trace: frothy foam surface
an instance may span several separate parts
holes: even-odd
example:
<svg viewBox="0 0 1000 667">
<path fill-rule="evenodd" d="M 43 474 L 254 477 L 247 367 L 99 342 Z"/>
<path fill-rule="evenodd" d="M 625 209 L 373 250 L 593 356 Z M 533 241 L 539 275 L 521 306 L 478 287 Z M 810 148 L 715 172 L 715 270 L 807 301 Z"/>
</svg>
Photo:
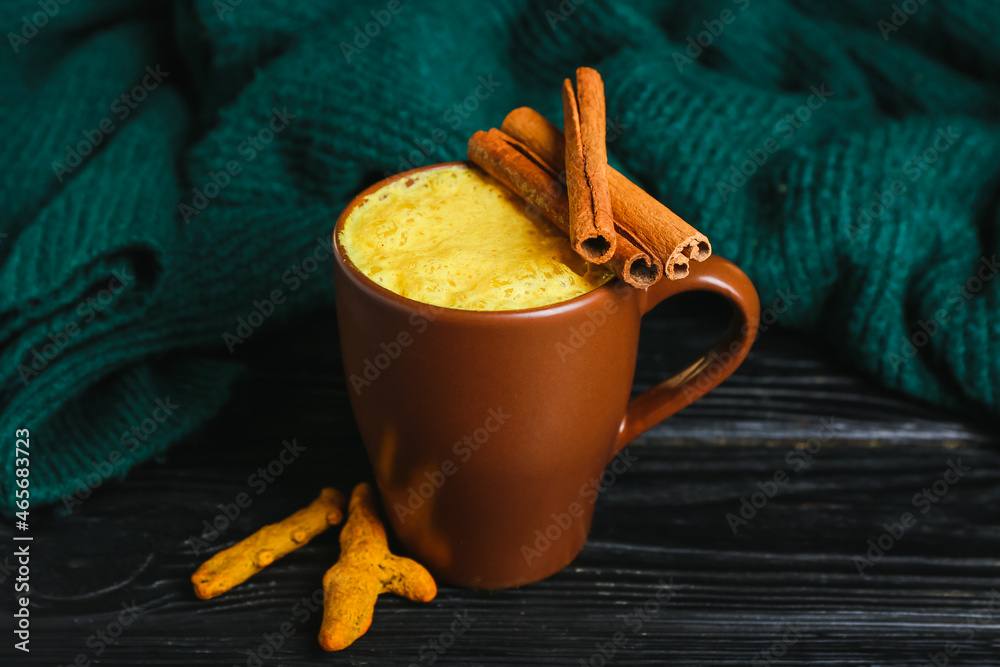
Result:
<svg viewBox="0 0 1000 667">
<path fill-rule="evenodd" d="M 346 221 L 338 238 L 353 264 L 376 283 L 397 294 L 427 304 L 469 310 L 492 311 L 524 309 L 553 304 L 590 292 L 609 280 L 613 275 L 602 267 L 588 263 L 573 251 L 567 238 L 545 218 L 526 214 L 526 202 L 477 167 L 450 166 L 424 171 L 386 186 L 355 208 Z"/>
</svg>

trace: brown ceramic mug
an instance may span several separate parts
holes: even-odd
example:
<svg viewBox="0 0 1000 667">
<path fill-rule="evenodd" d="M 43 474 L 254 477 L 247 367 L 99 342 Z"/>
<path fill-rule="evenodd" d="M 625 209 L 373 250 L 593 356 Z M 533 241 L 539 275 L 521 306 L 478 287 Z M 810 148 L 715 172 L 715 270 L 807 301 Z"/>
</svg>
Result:
<svg viewBox="0 0 1000 667">
<path fill-rule="evenodd" d="M 359 194 L 340 215 L 334 233 L 336 294 L 343 361 L 351 403 L 392 528 L 407 550 L 441 581 L 486 590 L 517 586 L 542 579 L 564 568 L 582 549 L 588 533 L 602 473 L 623 447 L 643 432 L 691 403 L 728 377 L 746 356 L 757 333 L 759 299 L 749 279 L 733 264 L 715 255 L 702 263 L 692 262 L 689 277 L 636 290 L 616 280 L 571 300 L 533 309 L 489 312 L 461 310 L 423 304 L 388 291 L 358 271 L 339 242 L 339 234 L 350 212 L 387 184 L 415 173 L 405 172 L 379 182 Z M 734 306 L 729 331 L 697 362 L 630 401 L 641 317 L 666 298 L 691 290 L 718 293 Z M 628 461 L 614 461 L 619 469 Z"/>
</svg>

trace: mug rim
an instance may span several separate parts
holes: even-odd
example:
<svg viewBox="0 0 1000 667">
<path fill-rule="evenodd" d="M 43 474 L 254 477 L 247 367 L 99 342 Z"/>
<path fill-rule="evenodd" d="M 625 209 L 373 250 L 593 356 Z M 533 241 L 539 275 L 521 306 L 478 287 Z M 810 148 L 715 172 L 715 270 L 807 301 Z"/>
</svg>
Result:
<svg viewBox="0 0 1000 667">
<path fill-rule="evenodd" d="M 362 272 L 350 259 L 339 238 L 348 217 L 357 207 L 363 205 L 370 196 L 394 182 L 420 172 L 456 166 L 479 169 L 473 162 L 465 160 L 426 165 L 392 175 L 373 184 L 354 196 L 339 215 L 334 226 L 332 244 L 336 263 L 354 284 L 377 300 L 386 301 L 408 310 L 425 313 L 429 311 L 435 319 L 475 319 L 526 318 L 552 315 L 586 308 L 603 298 L 608 290 L 614 290 L 620 279 L 614 277 L 595 289 L 567 300 L 531 308 L 485 311 L 454 308 L 425 303 L 396 293 L 380 285 Z"/>
</svg>

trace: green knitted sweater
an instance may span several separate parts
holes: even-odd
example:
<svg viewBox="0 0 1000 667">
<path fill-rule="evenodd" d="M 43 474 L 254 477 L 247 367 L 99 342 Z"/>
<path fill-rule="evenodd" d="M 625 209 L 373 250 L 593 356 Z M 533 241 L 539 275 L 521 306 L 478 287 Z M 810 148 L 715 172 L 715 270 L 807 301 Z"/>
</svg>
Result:
<svg viewBox="0 0 1000 667">
<path fill-rule="evenodd" d="M 287 0 L 7 0 L 0 4 L 0 113 L 6 130 L 0 146 L 0 356 L 1 510 L 14 507 L 14 429 L 31 429 L 31 503 L 52 502 L 77 490 L 88 475 L 118 476 L 190 433 L 223 407 L 238 369 L 243 339 L 309 308 L 333 307 L 328 245 L 334 218 L 353 194 L 387 173 L 463 157 L 469 134 L 499 124 L 507 110 L 527 104 L 560 121 L 559 83 L 581 64 L 596 67 L 606 80 L 612 161 L 711 238 L 717 253 L 738 262 L 756 282 L 768 320 L 821 333 L 847 359 L 886 385 L 939 404 L 967 404 L 1000 413 L 1000 280 L 995 280 L 1000 176 L 1000 8 L 994 0 L 889 1 L 721 0 L 707 2 L 592 0 L 456 2 Z"/>
</svg>

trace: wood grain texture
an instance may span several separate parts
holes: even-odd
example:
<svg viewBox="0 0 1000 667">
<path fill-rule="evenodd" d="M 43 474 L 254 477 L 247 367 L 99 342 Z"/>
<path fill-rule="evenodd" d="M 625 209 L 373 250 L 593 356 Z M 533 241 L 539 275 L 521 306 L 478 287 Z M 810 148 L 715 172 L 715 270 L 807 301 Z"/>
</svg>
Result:
<svg viewBox="0 0 1000 667">
<path fill-rule="evenodd" d="M 243 356 L 252 369 L 225 412 L 202 433 L 166 454 L 165 461 L 136 469 L 124 483 L 108 482 L 70 514 L 59 508 L 33 511 L 32 652 L 28 658 L 11 650 L 11 616 L 4 613 L 2 664 L 71 664 L 78 657 L 104 665 L 255 665 L 248 651 L 268 665 L 431 665 L 498 665 L 579 665 L 622 632 L 611 665 L 921 665 L 953 641 L 960 650 L 949 665 L 996 665 L 1000 654 L 1000 616 L 998 554 L 1000 550 L 1000 454 L 995 423 L 975 423 L 876 388 L 828 354 L 821 343 L 779 330 L 766 332 L 739 373 L 701 401 L 647 434 L 628 450 L 637 460 L 598 500 L 591 538 L 582 554 L 560 575 L 522 589 L 488 593 L 443 587 L 437 600 L 423 605 L 383 595 L 370 632 L 345 652 L 326 655 L 316 642 L 321 616 L 304 605 L 337 555 L 337 530 L 329 531 L 237 588 L 212 601 L 195 599 L 188 577 L 210 553 L 194 554 L 186 541 L 244 491 L 252 501 L 211 544 L 211 554 L 304 505 L 328 484 L 345 490 L 371 475 L 348 409 L 333 317 L 324 313 L 252 340 Z M 646 321 L 635 390 L 639 391 L 685 361 L 663 356 L 657 342 L 668 338 L 692 356 L 705 344 L 704 333 L 678 314 L 694 306 L 702 311 L 705 331 L 718 325 L 714 304 L 679 298 Z M 906 511 L 916 515 L 916 524 L 861 576 L 852 560 Z M 782 470 L 789 479 L 734 535 L 725 518 Z M 923 515 L 912 497 L 934 484 L 957 459 L 970 469 Z M 249 477 L 278 457 L 284 439 L 306 448 L 263 488 Z M 111 630 L 123 604 L 134 600 L 139 615 L 101 655 L 97 630 Z M 825 432 L 830 419 L 838 426 L 801 471 L 792 469 L 785 458 Z M 10 526 L 0 527 L 0 561 L 10 556 Z M 12 587 L 9 579 L 0 588 L 4 609 L 12 608 Z M 265 634 L 277 642 L 284 623 L 289 635 L 276 650 L 267 649 Z M 458 613 L 470 626 L 458 636 L 449 635 Z M 673 582 L 666 595 L 659 582 Z"/>
</svg>

